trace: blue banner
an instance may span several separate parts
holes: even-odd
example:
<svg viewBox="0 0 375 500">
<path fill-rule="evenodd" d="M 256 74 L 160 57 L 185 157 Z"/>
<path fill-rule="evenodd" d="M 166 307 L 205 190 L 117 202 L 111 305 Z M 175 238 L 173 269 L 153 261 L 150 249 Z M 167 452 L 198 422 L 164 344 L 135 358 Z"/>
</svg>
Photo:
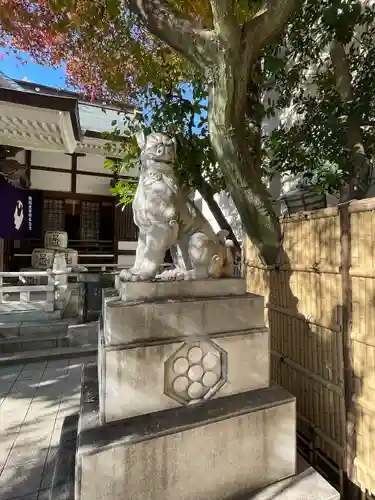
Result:
<svg viewBox="0 0 375 500">
<path fill-rule="evenodd" d="M 7 181 L 3 175 L 0 175 L 0 238 L 15 240 L 34 238 L 41 238 L 42 199 L 42 191 L 38 190 L 22 189 L 15 187 Z"/>
</svg>

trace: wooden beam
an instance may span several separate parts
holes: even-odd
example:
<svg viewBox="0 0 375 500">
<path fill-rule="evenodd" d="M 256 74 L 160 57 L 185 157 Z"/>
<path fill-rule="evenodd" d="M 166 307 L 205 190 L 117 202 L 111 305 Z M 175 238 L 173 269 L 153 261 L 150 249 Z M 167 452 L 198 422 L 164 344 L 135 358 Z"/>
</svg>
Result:
<svg viewBox="0 0 375 500">
<path fill-rule="evenodd" d="M 48 199 L 69 199 L 86 201 L 101 202 L 109 202 L 114 203 L 114 200 L 113 196 L 97 195 L 78 193 L 63 192 L 55 191 L 49 191 L 43 190 L 44 197 Z"/>
<path fill-rule="evenodd" d="M 34 165 L 31 165 L 31 168 L 35 170 L 54 172 L 69 174 L 73 171 L 63 168 Z M 91 176 L 112 179 L 114 178 L 114 175 L 109 173 L 99 173 L 87 171 L 79 170 L 77 164 L 77 175 Z M 126 179 L 137 180 L 137 178 L 133 176 L 128 176 L 120 174 L 118 177 L 120 179 Z M 78 157 L 81 154 L 77 154 Z"/>
<path fill-rule="evenodd" d="M 76 193 L 77 189 L 77 156 L 76 154 L 72 154 L 71 157 L 71 191 L 72 193 Z"/>
</svg>

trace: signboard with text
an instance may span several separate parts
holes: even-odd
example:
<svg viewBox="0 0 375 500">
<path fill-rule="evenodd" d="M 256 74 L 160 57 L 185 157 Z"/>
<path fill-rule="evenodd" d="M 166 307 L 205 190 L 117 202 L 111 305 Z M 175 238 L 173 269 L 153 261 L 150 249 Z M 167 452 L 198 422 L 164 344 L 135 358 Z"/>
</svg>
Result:
<svg viewBox="0 0 375 500">
<path fill-rule="evenodd" d="M 34 238 L 41 238 L 42 197 L 42 191 L 16 188 L 5 179 L 4 176 L 0 175 L 0 238 L 15 240 Z"/>
</svg>

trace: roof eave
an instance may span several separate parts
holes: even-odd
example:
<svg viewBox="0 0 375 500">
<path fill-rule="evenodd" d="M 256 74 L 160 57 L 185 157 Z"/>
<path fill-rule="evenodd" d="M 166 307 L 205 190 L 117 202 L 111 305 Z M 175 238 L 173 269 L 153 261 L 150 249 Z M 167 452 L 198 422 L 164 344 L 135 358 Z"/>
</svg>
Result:
<svg viewBox="0 0 375 500">
<path fill-rule="evenodd" d="M 78 102 L 77 98 L 64 97 L 60 97 L 36 93 L 26 92 L 28 91 L 23 92 L 16 90 L 4 88 L 0 88 L 0 101 L 3 101 L 21 105 L 49 109 L 64 112 L 68 112 L 70 115 L 75 140 L 79 143 L 82 139 L 83 135 L 80 125 Z"/>
</svg>

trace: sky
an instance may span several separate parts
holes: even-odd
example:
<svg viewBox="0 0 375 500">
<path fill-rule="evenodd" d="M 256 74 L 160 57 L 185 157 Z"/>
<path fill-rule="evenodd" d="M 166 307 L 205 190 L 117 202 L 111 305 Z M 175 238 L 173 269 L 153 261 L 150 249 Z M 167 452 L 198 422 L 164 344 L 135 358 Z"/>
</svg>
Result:
<svg viewBox="0 0 375 500">
<path fill-rule="evenodd" d="M 9 77 L 15 79 L 22 80 L 24 79 L 33 82 L 59 88 L 65 88 L 65 70 L 64 66 L 57 68 L 45 67 L 34 63 L 26 53 L 21 53 L 22 57 L 26 62 L 26 64 L 21 64 L 19 60 L 17 60 L 15 56 L 6 54 L 7 50 L 6 48 L 0 47 L 0 70 Z"/>
</svg>

